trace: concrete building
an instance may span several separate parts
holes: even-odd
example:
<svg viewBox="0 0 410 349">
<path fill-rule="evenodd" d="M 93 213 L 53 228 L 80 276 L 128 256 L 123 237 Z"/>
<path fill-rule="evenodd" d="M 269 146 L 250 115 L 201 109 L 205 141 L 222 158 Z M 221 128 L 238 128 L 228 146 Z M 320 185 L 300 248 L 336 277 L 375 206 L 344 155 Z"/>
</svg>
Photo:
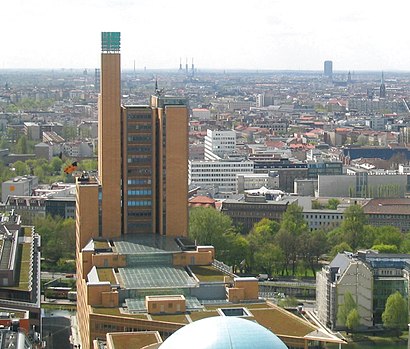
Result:
<svg viewBox="0 0 410 349">
<path fill-rule="evenodd" d="M 392 197 L 403 197 L 407 191 L 408 183 L 408 176 L 397 174 L 385 175 L 369 174 L 366 170 L 361 171 L 355 171 L 355 174 L 350 175 L 318 176 L 318 197 L 356 197 L 379 198 L 383 197 L 387 198 Z"/>
<path fill-rule="evenodd" d="M 81 140 L 82 139 L 94 139 L 98 137 L 98 121 L 90 120 L 92 121 L 82 121 L 78 126 L 78 134 Z"/>
<path fill-rule="evenodd" d="M 192 119 L 197 120 L 203 121 L 212 119 L 211 118 L 211 114 L 210 110 L 203 108 L 193 108 L 192 111 Z"/>
<path fill-rule="evenodd" d="M 344 303 L 344 297 L 346 293 L 350 293 L 357 304 L 357 308 L 360 318 L 360 324 L 367 327 L 373 327 L 373 276 L 370 267 L 360 260 L 352 257 L 350 254 L 338 254 L 329 265 L 323 268 L 322 271 L 318 272 L 316 278 L 316 300 L 318 312 L 318 318 L 322 323 L 331 328 L 344 327 L 344 324 L 337 323 L 337 313 L 339 305 Z M 358 281 L 360 275 L 360 284 Z"/>
<path fill-rule="evenodd" d="M 2 202 L 5 203 L 9 195 L 27 196 L 31 195 L 33 190 L 38 187 L 38 177 L 34 176 L 20 176 L 6 181 L 2 183 Z"/>
<path fill-rule="evenodd" d="M 34 152 L 36 156 L 37 159 L 42 158 L 47 160 L 48 162 L 53 156 L 53 147 L 48 144 L 42 142 L 37 144 L 34 147 Z"/>
<path fill-rule="evenodd" d="M 87 157 L 92 157 L 94 154 L 93 146 L 92 143 L 79 141 L 75 141 L 73 142 L 66 142 L 62 145 L 61 150 L 63 154 L 71 158 L 75 159 Z"/>
<path fill-rule="evenodd" d="M 24 122 L 24 133 L 30 141 L 31 140 L 35 140 L 33 141 L 40 140 L 41 138 L 41 129 L 39 124 L 38 123 L 30 122 Z"/>
<path fill-rule="evenodd" d="M 385 226 L 387 225 L 396 227 L 403 232 L 410 232 L 410 199 L 406 198 L 397 198 L 393 199 L 381 198 L 379 199 L 373 199 L 367 202 L 363 207 L 364 212 L 370 225 L 377 226 Z"/>
<path fill-rule="evenodd" d="M 299 196 L 315 196 L 315 194 L 318 188 L 318 180 L 316 179 L 295 179 L 294 182 L 294 188 L 293 192 Z"/>
<path fill-rule="evenodd" d="M 302 215 L 308 224 L 309 230 L 321 230 L 328 231 L 332 230 L 341 224 L 344 218 L 344 207 L 336 210 L 323 209 L 304 209 Z"/>
<path fill-rule="evenodd" d="M 397 291 L 401 293 L 403 297 L 407 299 L 409 292 L 410 255 L 396 254 L 380 254 L 373 251 L 359 251 L 356 255 L 349 252 L 338 254 L 330 264 L 317 273 L 316 282 L 316 299 L 319 320 L 331 328 L 342 328 L 346 326 L 337 322 L 337 311 L 339 306 L 344 303 L 344 296 L 348 291 L 355 301 L 360 317 L 360 326 L 368 329 L 382 324 L 382 316 L 388 296 Z"/>
<path fill-rule="evenodd" d="M 279 188 L 279 177 L 277 173 L 273 171 L 269 173 L 253 174 L 237 174 L 236 177 L 237 186 L 236 191 L 238 193 L 244 193 L 244 191 L 252 189 L 257 189 L 263 187 L 270 189 L 275 189 Z"/>
<path fill-rule="evenodd" d="M 227 199 L 223 201 L 221 211 L 225 214 L 232 218 L 233 224 L 241 228 L 243 233 L 248 233 L 252 228 L 254 224 L 259 222 L 262 218 L 267 218 L 276 222 L 280 222 L 283 214 L 291 203 L 296 202 L 297 204 L 297 198 L 290 197 L 286 197 L 280 200 L 264 195 L 247 195 L 242 199 Z"/>
<path fill-rule="evenodd" d="M 32 195 L 9 195 L 5 203 L 6 210 L 12 210 L 21 216 L 26 224 L 33 224 L 35 218 L 50 215 L 54 217 L 58 216 L 64 218 L 64 219 L 71 218 L 75 219 L 75 186 L 72 184 L 55 183 L 47 188 L 40 188 L 33 190 Z"/>
<path fill-rule="evenodd" d="M 217 131 L 208 129 L 205 138 L 205 151 L 204 156 L 207 161 L 219 160 L 226 155 L 234 153 L 236 149 L 236 135 L 235 131 Z"/>
<path fill-rule="evenodd" d="M 11 317 L 20 318 L 21 327 L 26 329 L 28 334 L 34 330 L 36 332 L 41 332 L 40 300 L 40 237 L 35 231 L 33 226 L 23 226 L 20 216 L 13 212 L 7 212 L 0 215 L 0 243 L 1 247 L 0 254 L 0 306 L 1 314 L 15 314 L 6 317 L 9 322 Z"/>
<path fill-rule="evenodd" d="M 188 180 L 190 185 L 203 186 L 215 186 L 222 192 L 236 192 L 237 184 L 237 174 L 253 174 L 253 161 L 227 161 L 221 160 L 219 161 L 189 161 L 188 174 Z"/>
</svg>

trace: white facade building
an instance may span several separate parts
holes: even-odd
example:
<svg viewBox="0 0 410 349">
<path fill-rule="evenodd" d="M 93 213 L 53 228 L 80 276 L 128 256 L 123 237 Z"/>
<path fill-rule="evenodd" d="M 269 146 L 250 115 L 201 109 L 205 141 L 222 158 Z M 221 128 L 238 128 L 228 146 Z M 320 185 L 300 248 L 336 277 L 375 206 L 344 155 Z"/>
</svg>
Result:
<svg viewBox="0 0 410 349">
<path fill-rule="evenodd" d="M 271 173 L 245 174 L 241 173 L 236 175 L 237 179 L 237 192 L 242 194 L 245 190 L 258 189 L 264 187 L 271 189 L 275 189 L 279 188 L 279 175 Z"/>
<path fill-rule="evenodd" d="M 38 187 L 38 177 L 34 176 L 20 176 L 6 181 L 2 183 L 2 202 L 5 203 L 9 195 L 15 195 L 24 196 L 31 195 L 32 191 Z"/>
<path fill-rule="evenodd" d="M 254 166 L 253 161 L 189 161 L 189 168 L 188 177 L 189 185 L 196 185 L 201 187 L 212 186 L 218 187 L 219 191 L 230 192 L 236 192 L 237 182 L 237 174 L 246 174 L 253 173 Z"/>
<path fill-rule="evenodd" d="M 235 131 L 214 131 L 208 129 L 205 138 L 205 160 L 218 160 L 226 154 L 230 154 L 234 152 L 236 148 L 236 135 Z"/>
</svg>

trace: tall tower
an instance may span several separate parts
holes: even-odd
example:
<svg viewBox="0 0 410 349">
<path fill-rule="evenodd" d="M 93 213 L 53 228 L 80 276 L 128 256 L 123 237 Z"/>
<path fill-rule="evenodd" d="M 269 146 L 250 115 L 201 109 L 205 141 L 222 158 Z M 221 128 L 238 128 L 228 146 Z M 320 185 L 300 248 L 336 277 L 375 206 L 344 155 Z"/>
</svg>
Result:
<svg viewBox="0 0 410 349">
<path fill-rule="evenodd" d="M 386 89 L 384 79 L 384 74 L 382 71 L 381 82 L 379 92 L 379 97 L 382 98 L 386 98 Z"/>
<path fill-rule="evenodd" d="M 324 75 L 330 78 L 332 78 L 333 72 L 333 62 L 328 60 L 324 62 Z"/>
<path fill-rule="evenodd" d="M 105 237 L 113 237 L 121 235 L 121 87 L 120 48 L 120 32 L 103 32 L 101 36 L 102 51 L 101 56 L 101 88 L 99 97 L 98 114 L 98 130 L 99 134 L 98 141 L 98 167 L 99 179 L 101 186 L 101 235 Z"/>
<path fill-rule="evenodd" d="M 78 249 L 82 249 L 91 239 L 96 237 L 109 238 L 119 237 L 124 234 L 155 234 L 177 236 L 186 236 L 188 231 L 188 207 L 187 203 L 188 183 L 188 112 L 186 98 L 163 96 L 157 85 L 149 105 L 121 106 L 120 43 L 120 33 L 102 33 L 101 78 L 101 92 L 99 98 L 99 125 L 98 178 L 79 179 L 77 189 L 77 233 Z"/>
</svg>

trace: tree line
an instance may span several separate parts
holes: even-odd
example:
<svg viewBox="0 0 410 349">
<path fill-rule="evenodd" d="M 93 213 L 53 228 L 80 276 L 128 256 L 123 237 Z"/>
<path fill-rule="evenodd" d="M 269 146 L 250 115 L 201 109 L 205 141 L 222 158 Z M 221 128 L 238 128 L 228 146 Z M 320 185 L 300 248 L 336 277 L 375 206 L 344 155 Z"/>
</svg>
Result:
<svg viewBox="0 0 410 349">
<path fill-rule="evenodd" d="M 395 227 L 390 226 L 376 227 L 367 224 L 366 217 L 361 206 L 353 205 L 345 210 L 344 219 L 339 227 L 327 232 L 323 230 L 310 231 L 307 223 L 302 216 L 303 209 L 295 203 L 290 205 L 279 223 L 265 218 L 255 224 L 248 234 L 244 235 L 240 233 L 238 228 L 234 226 L 230 217 L 212 208 L 195 207 L 191 209 L 190 214 L 189 235 L 200 244 L 212 244 L 216 250 L 216 258 L 234 267 L 235 271 L 246 273 L 265 273 L 271 275 L 309 275 L 314 276 L 320 265 L 320 258 L 332 259 L 338 252 L 349 251 L 355 251 L 360 248 L 377 250 L 383 253 L 410 253 L 410 233 L 405 234 Z"/>
</svg>

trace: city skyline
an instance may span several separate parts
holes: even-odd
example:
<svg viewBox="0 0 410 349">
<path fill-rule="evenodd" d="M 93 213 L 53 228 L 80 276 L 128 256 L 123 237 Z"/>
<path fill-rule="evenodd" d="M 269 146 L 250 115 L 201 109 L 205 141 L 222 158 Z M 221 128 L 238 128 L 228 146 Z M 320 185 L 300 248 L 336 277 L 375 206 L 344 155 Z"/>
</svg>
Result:
<svg viewBox="0 0 410 349">
<path fill-rule="evenodd" d="M 409 71 L 410 48 L 405 45 L 401 33 L 405 33 L 406 11 L 401 11 L 406 5 L 404 0 L 394 1 L 395 7 L 379 7 L 367 0 L 356 2 L 352 0 L 331 2 L 320 0 L 313 2 L 295 1 L 259 1 L 251 6 L 243 0 L 218 2 L 211 0 L 205 3 L 182 0 L 171 2 L 160 0 L 153 2 L 145 0 L 134 2 L 130 0 L 90 0 L 85 3 L 75 0 L 69 2 L 45 0 L 35 2 L 21 0 L 1 3 L 0 10 L 5 15 L 0 25 L 2 32 L 10 34 L 4 36 L 2 54 L 0 60 L 0 69 L 63 68 L 93 68 L 98 66 L 99 58 L 97 41 L 102 30 L 122 31 L 123 69 L 139 69 L 178 69 L 181 58 L 184 68 L 187 60 L 190 68 L 193 58 L 197 69 L 319 70 L 321 71 L 325 60 L 333 60 L 334 71 L 343 70 Z"/>
</svg>

